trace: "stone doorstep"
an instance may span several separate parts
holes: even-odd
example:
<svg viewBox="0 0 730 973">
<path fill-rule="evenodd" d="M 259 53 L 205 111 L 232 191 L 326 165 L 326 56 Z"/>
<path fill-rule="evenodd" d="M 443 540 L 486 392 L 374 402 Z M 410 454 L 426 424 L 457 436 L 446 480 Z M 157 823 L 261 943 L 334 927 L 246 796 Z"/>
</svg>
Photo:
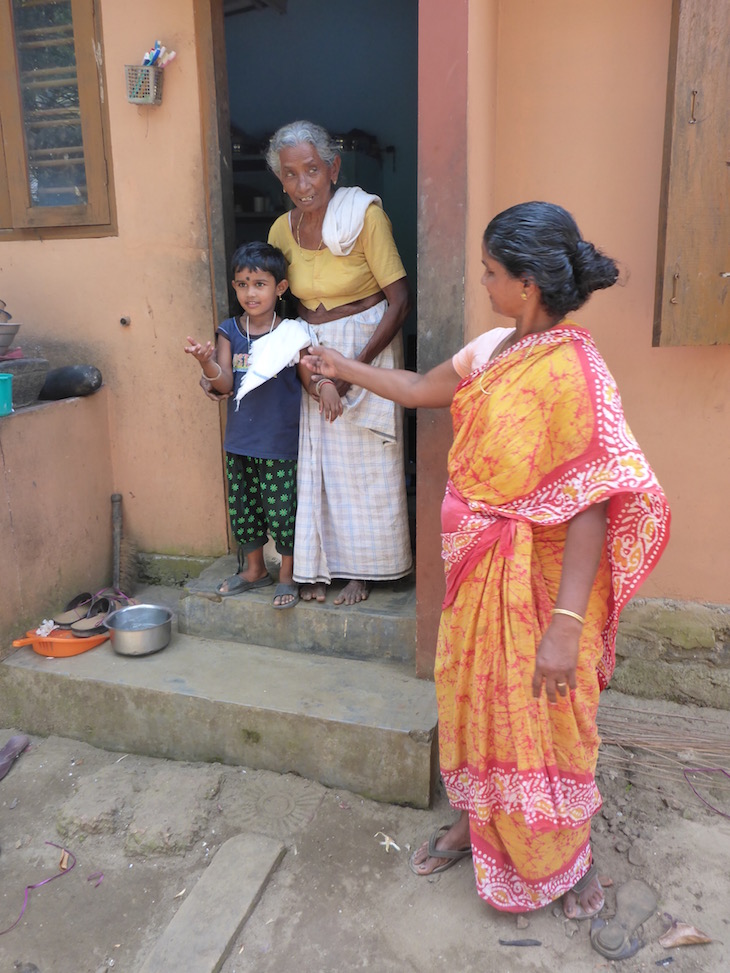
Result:
<svg viewBox="0 0 730 973">
<path fill-rule="evenodd" d="M 117 656 L 108 642 L 76 657 L 47 659 L 24 646 L 0 664 L 0 709 L 11 724 L 40 735 L 57 734 L 107 749 L 180 760 L 216 762 L 297 774 L 332 787 L 342 787 L 378 801 L 428 807 L 432 796 L 436 755 L 436 707 L 434 685 L 379 663 L 321 657 L 260 646 L 207 640 L 175 632 L 168 648 L 146 657 Z"/>
<path fill-rule="evenodd" d="M 222 845 L 145 960 L 139 973 L 216 973 L 229 952 L 239 932 L 255 908 L 271 876 L 284 856 L 285 846 L 276 840 L 255 834 L 242 834 L 228 840 Z"/>
<path fill-rule="evenodd" d="M 205 638 L 216 638 L 302 652 L 405 666 L 410 674 L 416 671 L 416 605 L 415 582 L 412 576 L 398 581 L 375 583 L 366 602 L 346 607 L 333 605 L 334 593 L 330 593 L 326 603 L 301 602 L 293 609 L 278 611 L 272 608 L 274 585 L 222 598 L 215 589 L 222 579 L 235 573 L 237 567 L 235 555 L 219 559 L 186 584 L 177 607 L 179 630 L 187 634 Z M 340 583 L 334 583 L 333 590 L 339 590 Z M 275 576 L 276 565 L 269 565 Z"/>
</svg>

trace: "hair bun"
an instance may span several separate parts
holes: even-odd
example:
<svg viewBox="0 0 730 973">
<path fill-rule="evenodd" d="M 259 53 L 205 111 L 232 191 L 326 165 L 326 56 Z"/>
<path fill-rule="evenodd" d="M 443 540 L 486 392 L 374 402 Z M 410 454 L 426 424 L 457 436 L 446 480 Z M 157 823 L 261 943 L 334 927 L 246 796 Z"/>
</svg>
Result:
<svg viewBox="0 0 730 973">
<path fill-rule="evenodd" d="M 618 269 L 614 260 L 601 253 L 591 242 L 581 239 L 577 241 L 575 251 L 571 259 L 576 283 L 580 292 L 587 295 L 596 290 L 612 286 L 618 278 Z"/>
</svg>

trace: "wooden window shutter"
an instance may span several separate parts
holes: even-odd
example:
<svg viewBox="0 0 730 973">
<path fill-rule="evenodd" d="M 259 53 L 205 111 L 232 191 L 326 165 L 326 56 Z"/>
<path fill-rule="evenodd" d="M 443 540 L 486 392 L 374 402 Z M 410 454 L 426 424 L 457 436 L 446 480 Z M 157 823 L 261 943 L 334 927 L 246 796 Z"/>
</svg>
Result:
<svg viewBox="0 0 730 973">
<path fill-rule="evenodd" d="M 673 0 L 664 156 L 659 227 L 657 278 L 653 344 L 662 346 L 730 344 L 730 4 L 725 0 Z"/>
<path fill-rule="evenodd" d="M 65 0 L 64 5 L 34 0 L 35 25 L 16 30 L 12 10 L 14 0 L 0 0 L 0 112 L 3 156 L 0 167 L 6 177 L 7 193 L 0 193 L 0 226 L 16 228 L 64 227 L 107 224 L 111 218 L 101 99 L 100 48 L 93 0 Z M 49 66 L 36 66 L 47 50 Z M 57 8 L 65 6 L 69 14 L 60 18 Z M 30 70 L 23 62 L 23 58 L 34 65 Z"/>
</svg>

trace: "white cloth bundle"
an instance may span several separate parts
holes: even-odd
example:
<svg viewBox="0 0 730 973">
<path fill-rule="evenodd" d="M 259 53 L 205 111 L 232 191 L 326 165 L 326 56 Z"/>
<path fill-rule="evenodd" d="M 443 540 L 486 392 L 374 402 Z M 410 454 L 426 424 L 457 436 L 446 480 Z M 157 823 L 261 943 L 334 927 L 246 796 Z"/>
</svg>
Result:
<svg viewBox="0 0 730 973">
<path fill-rule="evenodd" d="M 284 367 L 298 362 L 300 350 L 316 342 L 313 338 L 306 323 L 299 319 L 283 319 L 272 332 L 263 336 L 252 344 L 249 360 L 249 366 L 235 396 L 237 410 L 241 400 L 246 394 L 273 377 Z"/>
</svg>

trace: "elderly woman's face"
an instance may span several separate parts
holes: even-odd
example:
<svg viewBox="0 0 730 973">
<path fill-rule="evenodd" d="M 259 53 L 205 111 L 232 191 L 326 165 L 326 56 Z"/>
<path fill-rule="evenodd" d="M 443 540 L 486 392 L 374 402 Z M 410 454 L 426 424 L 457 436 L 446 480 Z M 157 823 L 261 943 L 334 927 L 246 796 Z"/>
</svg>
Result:
<svg viewBox="0 0 730 973">
<path fill-rule="evenodd" d="M 315 211 L 326 208 L 331 196 L 333 183 L 336 182 L 340 167 L 340 158 L 336 157 L 332 165 L 328 165 L 322 160 L 314 146 L 307 142 L 291 147 L 284 147 L 279 154 L 281 172 L 279 177 L 284 190 L 297 208 L 303 211 Z"/>
</svg>

